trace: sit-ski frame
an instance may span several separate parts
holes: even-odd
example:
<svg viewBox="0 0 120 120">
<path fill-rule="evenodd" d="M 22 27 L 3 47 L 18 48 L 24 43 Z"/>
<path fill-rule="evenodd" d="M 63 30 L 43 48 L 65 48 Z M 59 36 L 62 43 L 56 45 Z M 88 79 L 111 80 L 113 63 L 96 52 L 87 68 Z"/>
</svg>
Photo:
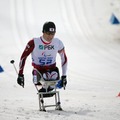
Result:
<svg viewBox="0 0 120 120">
<path fill-rule="evenodd" d="M 50 92 L 38 92 L 37 95 L 38 93 L 39 106 L 39 110 L 42 111 L 46 111 L 45 108 L 48 107 L 55 107 L 55 110 L 62 110 L 61 106 L 60 103 L 61 105 L 60 100 L 59 91 L 54 91 Z M 44 105 L 44 97 L 43 97 L 46 93 L 47 95 L 50 94 L 54 94 L 55 100 L 55 104 L 49 105 Z M 47 98 L 47 97 L 46 96 L 46 98 Z"/>
<path fill-rule="evenodd" d="M 38 70 L 34 69 L 40 74 L 41 78 L 40 82 L 42 85 L 43 83 L 45 87 L 48 88 L 48 86 L 52 86 L 55 88 L 53 89 L 55 90 L 51 91 L 48 92 L 46 88 L 46 92 L 39 92 L 39 91 L 36 85 L 35 86 L 38 92 L 37 95 L 38 93 L 39 106 L 39 110 L 42 111 L 46 111 L 46 109 L 44 108 L 49 107 L 55 107 L 55 110 L 62 110 L 61 106 L 60 97 L 59 91 L 56 90 L 56 84 L 57 84 L 59 80 L 54 80 L 52 79 L 48 80 L 44 80 L 41 74 Z M 45 105 L 44 102 L 44 98 L 50 98 L 48 97 L 43 97 L 46 95 L 53 95 L 50 97 L 54 96 L 55 98 L 55 104 L 49 105 Z"/>
</svg>

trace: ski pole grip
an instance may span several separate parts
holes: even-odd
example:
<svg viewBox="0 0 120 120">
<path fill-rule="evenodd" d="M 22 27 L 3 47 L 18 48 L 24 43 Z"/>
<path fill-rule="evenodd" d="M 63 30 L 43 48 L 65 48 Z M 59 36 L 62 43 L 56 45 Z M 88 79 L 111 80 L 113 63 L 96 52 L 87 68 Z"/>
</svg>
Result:
<svg viewBox="0 0 120 120">
<path fill-rule="evenodd" d="M 65 91 L 66 84 L 64 83 L 66 83 L 65 80 L 67 78 L 64 78 L 63 81 L 63 87 Z"/>
<path fill-rule="evenodd" d="M 13 60 L 11 60 L 10 63 L 12 64 L 16 61 Z"/>
</svg>

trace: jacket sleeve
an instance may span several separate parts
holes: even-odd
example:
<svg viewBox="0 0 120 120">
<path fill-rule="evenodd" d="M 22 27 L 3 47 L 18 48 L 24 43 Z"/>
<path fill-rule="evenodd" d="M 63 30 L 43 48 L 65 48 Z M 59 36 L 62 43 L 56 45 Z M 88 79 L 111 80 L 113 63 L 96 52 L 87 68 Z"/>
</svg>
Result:
<svg viewBox="0 0 120 120">
<path fill-rule="evenodd" d="M 65 75 L 66 77 L 67 67 L 68 62 L 67 58 L 64 47 L 63 49 L 58 52 L 60 54 L 61 60 L 62 71 L 62 75 Z"/>
<path fill-rule="evenodd" d="M 19 74 L 22 75 L 23 73 L 24 68 L 26 60 L 30 53 L 33 51 L 34 47 L 34 40 L 33 39 L 31 40 L 27 43 L 26 47 L 23 52 L 20 59 L 19 68 Z"/>
</svg>

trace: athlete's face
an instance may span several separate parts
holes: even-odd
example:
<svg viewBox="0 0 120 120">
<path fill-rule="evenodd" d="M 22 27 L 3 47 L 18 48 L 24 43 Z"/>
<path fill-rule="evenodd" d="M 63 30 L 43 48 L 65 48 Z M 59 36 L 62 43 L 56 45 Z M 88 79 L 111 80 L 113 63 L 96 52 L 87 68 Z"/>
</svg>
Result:
<svg viewBox="0 0 120 120">
<path fill-rule="evenodd" d="M 44 35 L 43 36 L 45 40 L 49 42 L 52 41 L 53 37 L 54 38 L 55 33 L 46 32 L 42 34 Z"/>
</svg>

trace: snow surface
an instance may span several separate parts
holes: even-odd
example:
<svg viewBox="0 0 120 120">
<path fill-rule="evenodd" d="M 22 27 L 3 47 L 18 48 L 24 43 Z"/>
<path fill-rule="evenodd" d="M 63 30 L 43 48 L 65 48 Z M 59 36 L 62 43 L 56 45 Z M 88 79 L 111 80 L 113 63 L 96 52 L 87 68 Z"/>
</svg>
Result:
<svg viewBox="0 0 120 120">
<path fill-rule="evenodd" d="M 60 119 L 69 120 L 120 120 L 120 97 L 116 97 L 120 91 L 120 25 L 112 25 L 110 22 L 110 18 L 112 14 L 115 14 L 120 21 L 120 0 L 0 0 L 0 64 L 3 68 L 4 72 L 0 73 L 0 120 L 62 120 Z M 25 78 L 25 87 L 24 89 L 16 83 L 17 75 L 12 64 L 10 64 L 10 60 L 13 59 L 15 60 L 15 64 L 18 70 L 19 59 L 25 47 L 27 42 L 34 37 L 42 36 L 42 29 L 43 23 L 50 20 L 56 22 L 57 30 L 56 37 L 60 38 L 64 43 L 66 47 L 66 52 L 68 56 L 68 82 L 66 90 L 60 89 L 60 95 L 63 111 L 55 111 L 54 108 L 55 107 L 47 108 L 47 112 L 40 112 L 39 108 L 37 92 L 32 82 L 32 76 L 31 57 L 28 57 L 25 68 L 24 72 Z M 59 68 L 60 66 L 60 61 L 59 56 L 57 57 L 58 63 Z M 53 99 L 46 99 L 46 102 L 53 102 Z"/>
</svg>

